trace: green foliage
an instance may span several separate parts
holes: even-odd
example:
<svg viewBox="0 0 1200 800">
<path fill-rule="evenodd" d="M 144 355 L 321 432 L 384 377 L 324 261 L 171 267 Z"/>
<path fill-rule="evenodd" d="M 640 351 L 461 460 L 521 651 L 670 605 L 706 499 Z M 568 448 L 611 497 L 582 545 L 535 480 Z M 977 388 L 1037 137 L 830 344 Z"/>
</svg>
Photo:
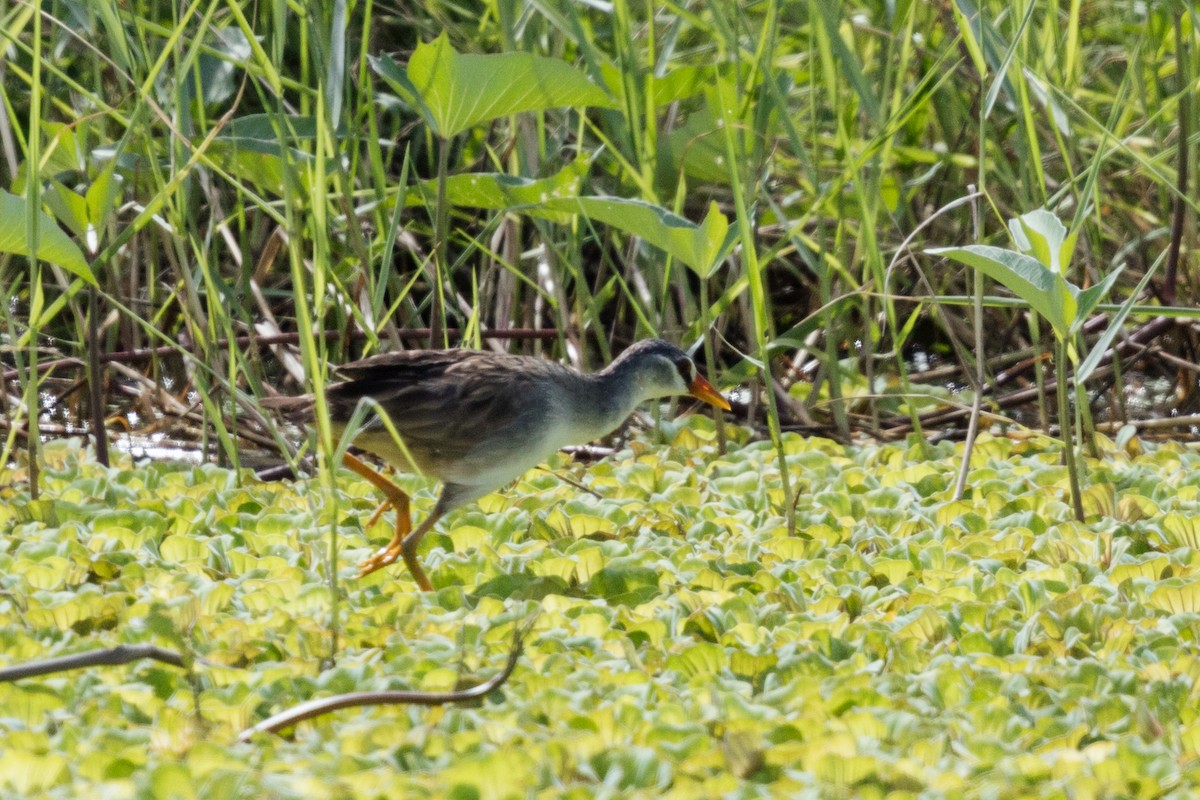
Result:
<svg viewBox="0 0 1200 800">
<path fill-rule="evenodd" d="M 988 245 L 970 245 L 958 248 L 935 248 L 928 251 L 932 255 L 944 255 L 979 270 L 1010 290 L 1051 323 L 1056 335 L 1062 338 L 1068 337 L 1077 318 L 1077 302 L 1078 288 L 1066 281 L 1060 272 L 1052 270 L 1036 259 L 1026 254 Z"/>
<path fill-rule="evenodd" d="M 594 224 L 602 224 L 637 237 L 656 247 L 707 277 L 719 267 L 730 246 L 729 225 L 727 218 L 713 202 L 705 218 L 697 224 L 654 204 L 635 199 L 580 195 L 580 185 L 587 163 L 575 162 L 554 175 L 540 179 L 525 179 L 501 173 L 474 173 L 451 176 L 446 180 L 445 198 L 451 205 L 498 210 L 510 210 L 558 222 L 565 222 L 578 215 Z M 410 188 L 405 199 L 406 204 L 426 203 L 436 190 L 435 181 L 429 180 Z"/>
<path fill-rule="evenodd" d="M 326 366 L 354 354 L 313 332 L 361 328 L 373 337 L 427 324 L 435 304 L 460 328 L 552 326 L 590 353 L 652 330 L 692 342 L 720 323 L 751 375 L 775 346 L 819 363 L 816 386 L 794 384 L 792 399 L 840 423 L 942 400 L 874 372 L 930 314 L 928 297 L 962 293 L 963 272 L 939 270 L 926 288 L 904 256 L 914 230 L 936 242 L 976 240 L 963 211 L 930 216 L 973 182 L 986 194 L 981 239 L 1027 208 L 1070 208 L 1091 275 L 1069 266 L 1077 242 L 1035 216 L 1011 231 L 1050 273 L 1001 259 L 995 276 L 1025 279 L 1028 306 L 1066 332 L 1081 324 L 1120 277 L 1114 266 L 1163 242 L 1187 135 L 1197 28 L 1171 4 L 858 3 L 514 4 L 155 4 L 50 2 L 4 10 L 5 157 L 0 165 L 0 272 L 8 336 L 31 343 L 20 380 L 36 422 L 38 347 L 88 341 L 78 287 L 14 259 L 38 228 L 43 257 L 88 280 L 87 251 L 102 285 L 97 312 L 110 350 L 190 340 L 198 351 L 170 389 L 198 395 L 207 428 L 236 462 L 239 401 L 269 372 L 255 354 L 216 345 L 266 323 L 300 333 L 307 375 L 319 391 Z M 377 498 L 361 483 L 261 487 L 225 470 L 157 466 L 112 472 L 52 451 L 42 498 L 30 499 L 12 473 L 0 493 L 0 651 L 6 660 L 37 659 L 125 641 L 159 643 L 197 655 L 195 678 L 149 663 L 0 687 L 0 793 L 16 796 L 680 796 L 1189 796 L 1195 793 L 1200 732 L 1189 695 L 1196 682 L 1196 457 L 1176 446 L 1094 463 L 1076 523 L 1063 503 L 1065 472 L 1047 443 L 984 440 L 971 457 L 967 496 L 952 501 L 953 448 L 852 450 L 782 434 L 772 412 L 775 451 L 760 442 L 720 457 L 703 422 L 677 429 L 662 453 L 639 447 L 585 473 L 593 498 L 539 473 L 447 521 L 427 556 L 439 593 L 419 597 L 402 571 L 333 583 L 325 551 L 336 540 L 348 565 L 371 549 L 359 526 Z M 373 687 L 441 688 L 499 666 L 511 631 L 537 612 L 535 636 L 512 684 L 476 709 L 354 711 L 302 727 L 295 738 L 232 748 L 232 734 L 271 711 L 318 694 Z M 1110 343 L 1151 270 L 1144 277 L 1076 374 L 1084 378 Z M 1010 306 L 991 311 L 989 330 L 1012 331 Z"/>
<path fill-rule="evenodd" d="M 813 796 L 1186 797 L 1200 789 L 1200 728 L 1191 694 L 1199 675 L 1200 561 L 1197 557 L 1200 455 L 1173 444 L 1142 453 L 1137 441 L 1093 464 L 1084 523 L 1072 520 L 1064 471 L 1048 441 L 981 437 L 972 456 L 966 496 L 952 499 L 959 449 L 939 444 L 931 460 L 906 447 L 844 448 L 826 440 L 784 436 L 785 460 L 796 484 L 797 536 L 786 535 L 774 448 L 758 441 L 719 456 L 709 421 L 693 417 L 656 450 L 640 443 L 576 475 L 592 492 L 584 493 L 541 470 L 445 521 L 425 553 L 436 591 L 422 596 L 400 567 L 342 583 L 342 650 L 326 665 L 330 601 L 323 560 L 325 529 L 338 525 L 348 565 L 390 534 L 386 523 L 364 534 L 360 526 L 377 499 L 370 486 L 344 472 L 336 506 L 313 483 L 265 484 L 216 467 L 149 466 L 102 469 L 63 443 L 48 449 L 44 497 L 32 502 L 10 471 L 0 502 L 0 649 L 7 664 L 128 642 L 157 644 L 194 655 L 195 688 L 184 671 L 146 662 L 0 685 L 0 794 L 24 796 L 259 797 L 576 797 L 610 789 L 628 797 Z M 292 737 L 232 745 L 238 731 L 282 707 L 337 692 L 392 688 L 443 690 L 501 667 L 513 629 L 534 619 L 527 651 L 508 685 L 475 707 L 353 709 L 301 725 Z M 419 479 L 402 477 L 421 515 L 434 501 Z"/>
<path fill-rule="evenodd" d="M 566 106 L 612 106 L 612 101 L 604 90 L 588 81 L 587 77 L 561 60 L 520 53 L 485 55 L 459 54 L 444 33 L 432 42 L 419 44 L 409 59 L 407 69 L 403 69 L 387 56 L 372 59 L 373 68 L 426 120 L 438 137 L 451 138 L 480 123 L 499 117 Z"/>
<path fill-rule="evenodd" d="M 90 283 L 95 284 L 95 279 L 82 252 L 72 239 L 63 232 L 49 215 L 39 211 L 39 240 L 37 246 L 37 258 L 59 265 Z M 6 253 L 27 256 L 32 253 L 27 240 L 25 222 L 29 206 L 27 200 L 0 190 L 0 253 Z M 70 205 L 71 209 L 77 211 L 81 223 L 86 227 L 88 201 L 79 198 L 80 206 Z"/>
<path fill-rule="evenodd" d="M 374 4 L 187 6 L 51 0 L 37 16 L 25 5 L 2 13 L 9 50 L 1 88 L 7 136 L 0 189 L 25 200 L 0 214 L 0 284 L 15 298 L 1 323 L 18 342 L 50 337 L 63 357 L 83 356 L 86 318 L 104 325 L 93 350 L 118 351 L 195 342 L 190 365 L 165 364 L 161 379 L 189 375 L 206 425 L 232 464 L 240 457 L 234 430 L 246 415 L 233 399 L 273 379 L 274 360 L 217 345 L 251 331 L 298 334 L 308 375 L 358 355 L 353 344 L 314 338 L 312 331 L 362 330 L 371 347 L 434 321 L 469 332 L 526 327 L 556 328 L 589 359 L 607 359 L 615 342 L 657 333 L 691 344 L 705 337 L 709 372 L 733 351 L 772 371 L 769 345 L 795 330 L 794 363 L 820 361 L 799 418 L 831 419 L 848 437 L 852 420 L 841 366 L 852 344 L 859 373 L 896 362 L 901 392 L 915 394 L 898 354 L 955 332 L 931 298 L 964 294 L 964 271 L 930 270 L 928 288 L 906 252 L 927 242 L 988 244 L 1008 219 L 1030 208 L 1077 209 L 1072 235 L 1043 253 L 1077 265 L 1063 279 L 1083 288 L 1079 295 L 1036 294 L 1017 308 L 1041 310 L 1059 325 L 1088 317 L 1087 303 L 1146 268 L 1134 259 L 1165 242 L 1182 141 L 1186 146 L 1197 29 L 1182 17 L 1178 39 L 1168 35 L 1180 10 L 1168 4 L 1086 6 L 956 2 L 952 7 L 871 0 L 856 7 L 789 0 L 693 6 L 547 2 L 407 5 L 395 13 Z M 77 253 L 46 257 L 78 271 L 84 253 L 101 283 L 90 316 L 85 293 L 54 270 L 2 269 L 32 236 L 72 238 Z M 994 346 L 1010 353 L 1032 348 L 1007 307 L 991 304 L 986 325 L 1011 337 Z M 973 182 L 985 196 L 978 231 L 955 200 Z M 855 406 L 878 429 L 882 410 L 871 393 Z M 32 407 L 40 389 L 26 366 L 21 379 Z M 718 329 L 732 347 L 713 352 Z M 23 309 L 39 311 L 33 332 Z"/>
<path fill-rule="evenodd" d="M 731 245 L 728 219 L 715 203 L 710 204 L 707 214 L 701 223 L 695 224 L 665 209 L 643 201 L 608 197 L 580 197 L 550 200 L 546 204 L 548 208 L 582 213 L 588 219 L 603 223 L 641 238 L 692 268 L 704 277 L 709 277 L 720 264 Z"/>
</svg>

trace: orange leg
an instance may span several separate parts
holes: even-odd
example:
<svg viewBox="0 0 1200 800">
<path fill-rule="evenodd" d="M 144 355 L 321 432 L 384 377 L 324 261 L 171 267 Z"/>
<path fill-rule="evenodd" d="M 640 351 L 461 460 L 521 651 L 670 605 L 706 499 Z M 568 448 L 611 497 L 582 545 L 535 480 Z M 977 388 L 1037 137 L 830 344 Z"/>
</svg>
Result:
<svg viewBox="0 0 1200 800">
<path fill-rule="evenodd" d="M 367 527 L 374 523 L 389 505 L 396 510 L 395 532 L 391 541 L 370 557 L 360 563 L 358 577 L 362 577 L 395 562 L 398 557 L 402 557 L 419 587 L 424 591 L 432 591 L 432 587 L 417 558 L 416 551 L 421 539 L 441 515 L 432 513 L 414 532 L 411 527 L 410 496 L 394 483 L 358 458 L 348 453 L 342 459 L 345 466 L 368 481 L 383 493 L 386 499 L 368 520 Z"/>
</svg>

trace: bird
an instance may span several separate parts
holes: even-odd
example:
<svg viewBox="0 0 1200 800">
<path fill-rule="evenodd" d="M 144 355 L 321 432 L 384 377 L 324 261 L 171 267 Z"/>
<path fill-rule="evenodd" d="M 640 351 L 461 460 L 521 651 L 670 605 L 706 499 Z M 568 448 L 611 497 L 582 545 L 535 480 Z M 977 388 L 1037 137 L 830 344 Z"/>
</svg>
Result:
<svg viewBox="0 0 1200 800">
<path fill-rule="evenodd" d="M 368 527 L 390 506 L 397 513 L 392 541 L 358 564 L 360 578 L 402 559 L 419 588 L 427 592 L 433 589 L 416 553 L 421 540 L 446 514 L 506 485 L 564 446 L 590 442 L 615 430 L 643 401 L 686 394 L 728 412 L 730 403 L 699 373 L 692 358 L 681 349 L 659 338 L 637 341 L 599 372 L 583 373 L 561 363 L 537 357 L 466 349 L 396 351 L 375 355 L 334 368 L 339 381 L 326 386 L 325 396 L 333 432 L 340 438 L 357 418 L 364 422 L 351 432 L 353 447 L 373 455 L 402 472 L 415 472 L 441 481 L 442 487 L 432 512 L 413 530 L 407 492 L 351 452 L 343 456 L 345 466 L 374 485 L 386 499 L 364 527 Z"/>
</svg>

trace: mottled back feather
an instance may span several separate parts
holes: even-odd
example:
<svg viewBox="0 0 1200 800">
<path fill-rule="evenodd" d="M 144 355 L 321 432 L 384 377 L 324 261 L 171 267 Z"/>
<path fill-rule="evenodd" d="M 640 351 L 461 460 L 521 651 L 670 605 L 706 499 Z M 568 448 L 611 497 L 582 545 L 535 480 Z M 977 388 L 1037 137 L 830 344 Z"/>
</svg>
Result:
<svg viewBox="0 0 1200 800">
<path fill-rule="evenodd" d="M 539 378 L 561 379 L 578 373 L 559 364 L 534 357 L 497 354 L 471 350 L 405 351 L 378 355 L 337 368 L 337 373 L 349 379 L 329 386 L 327 393 L 333 421 L 347 424 L 359 403 L 368 397 L 387 410 L 392 423 L 422 470 L 438 474 L 433 462 L 466 461 L 485 444 L 521 435 L 510 424 L 538 418 L 538 405 L 545 405 L 545 391 L 539 384 Z M 387 435 L 376 414 L 369 412 L 365 428 L 370 434 Z"/>
</svg>

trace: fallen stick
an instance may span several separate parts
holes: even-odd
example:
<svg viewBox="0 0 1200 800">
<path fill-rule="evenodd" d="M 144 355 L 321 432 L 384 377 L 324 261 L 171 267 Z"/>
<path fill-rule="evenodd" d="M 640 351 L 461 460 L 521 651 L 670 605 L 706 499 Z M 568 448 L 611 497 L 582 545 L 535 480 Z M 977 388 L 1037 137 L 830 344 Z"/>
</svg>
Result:
<svg viewBox="0 0 1200 800">
<path fill-rule="evenodd" d="M 182 654 L 152 645 L 119 645 L 114 647 L 34 662 L 30 662 L 0 669 L 0 682 L 8 682 L 70 670 L 98 666 L 121 665 L 148 658 L 179 667 L 184 667 L 184 660 Z"/>
<path fill-rule="evenodd" d="M 522 652 L 522 633 L 518 629 L 506 665 L 502 671 L 487 681 L 467 689 L 448 692 L 425 692 L 405 690 L 346 693 L 309 701 L 273 715 L 240 733 L 237 740 L 245 742 L 258 733 L 267 732 L 275 733 L 304 721 L 345 708 L 361 706 L 403 704 L 431 706 L 463 702 L 484 697 L 504 684 L 511 675 Z"/>
</svg>

